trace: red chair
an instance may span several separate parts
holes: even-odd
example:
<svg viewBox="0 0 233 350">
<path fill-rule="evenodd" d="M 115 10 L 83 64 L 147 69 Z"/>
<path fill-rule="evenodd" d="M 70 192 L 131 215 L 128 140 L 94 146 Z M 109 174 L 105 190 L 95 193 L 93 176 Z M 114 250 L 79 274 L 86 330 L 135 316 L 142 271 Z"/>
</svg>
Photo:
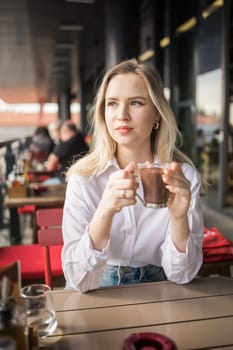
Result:
<svg viewBox="0 0 233 350">
<path fill-rule="evenodd" d="M 38 232 L 38 244 L 22 245 L 16 245 L 0 247 L 0 266 L 5 266 L 19 260 L 20 266 L 21 278 L 23 284 L 34 281 L 43 280 L 52 288 L 53 287 L 52 276 L 57 277 L 63 276 L 61 260 L 61 250 L 63 242 L 61 230 L 62 214 L 62 209 L 60 208 L 53 209 L 54 208 L 42 209 L 36 211 L 37 223 L 40 228 Z"/>
<path fill-rule="evenodd" d="M 34 205 L 23 205 L 25 206 L 19 207 L 17 209 L 18 215 L 24 215 L 22 216 L 28 215 L 30 219 L 30 224 L 33 229 L 33 224 L 34 224 L 33 220 L 33 216 L 35 212 L 36 208 L 36 206 Z"/>
<path fill-rule="evenodd" d="M 20 269 L 22 282 L 30 280 L 34 280 L 43 279 L 44 277 L 43 253 L 42 247 L 38 244 L 31 244 L 29 245 L 16 245 L 0 247 L 0 266 L 8 265 L 14 262 L 19 261 L 20 265 Z"/>
<path fill-rule="evenodd" d="M 18 208 L 17 210 L 18 214 L 33 214 L 35 211 L 35 206 L 33 205 L 25 205 L 23 206 Z"/>
<path fill-rule="evenodd" d="M 203 263 L 198 275 L 204 276 L 208 276 L 212 274 L 216 274 L 226 276 L 231 276 L 233 267 L 233 242 L 224 237 L 215 226 L 210 228 L 204 228 L 203 251 Z"/>
<path fill-rule="evenodd" d="M 61 259 L 61 251 L 63 243 L 63 240 L 61 228 L 62 221 L 63 209 L 61 208 L 49 208 L 45 209 L 41 209 L 37 210 L 36 215 L 36 222 L 39 227 L 38 236 L 38 241 L 43 250 L 44 271 L 45 277 L 45 283 L 49 285 L 52 289 L 53 285 L 52 276 L 63 276 L 62 266 Z"/>
</svg>

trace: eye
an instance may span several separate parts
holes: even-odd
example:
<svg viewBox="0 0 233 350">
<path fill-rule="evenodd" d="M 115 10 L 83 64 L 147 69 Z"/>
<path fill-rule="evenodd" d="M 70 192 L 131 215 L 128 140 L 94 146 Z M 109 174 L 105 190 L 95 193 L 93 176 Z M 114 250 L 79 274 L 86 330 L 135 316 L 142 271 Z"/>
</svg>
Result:
<svg viewBox="0 0 233 350">
<path fill-rule="evenodd" d="M 131 100 L 131 105 L 134 106 L 142 106 L 143 104 L 141 101 L 137 100 L 133 100 L 132 102 Z"/>
<path fill-rule="evenodd" d="M 114 101 L 107 101 L 107 104 L 106 105 L 110 107 L 115 106 L 116 106 L 116 102 Z"/>
</svg>

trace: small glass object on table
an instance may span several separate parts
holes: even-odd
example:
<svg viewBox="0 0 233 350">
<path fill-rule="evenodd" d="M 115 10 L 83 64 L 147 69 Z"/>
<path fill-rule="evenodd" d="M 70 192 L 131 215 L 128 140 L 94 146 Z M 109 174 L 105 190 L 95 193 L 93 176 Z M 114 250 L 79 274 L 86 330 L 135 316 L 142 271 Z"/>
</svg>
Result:
<svg viewBox="0 0 233 350">
<path fill-rule="evenodd" d="M 21 290 L 21 296 L 24 302 L 26 308 L 27 316 L 27 323 L 29 330 L 33 330 L 33 334 L 37 334 L 38 338 L 42 339 L 55 332 L 57 325 L 56 315 L 54 307 L 53 300 L 50 287 L 45 284 L 34 284 L 25 286 Z"/>
</svg>

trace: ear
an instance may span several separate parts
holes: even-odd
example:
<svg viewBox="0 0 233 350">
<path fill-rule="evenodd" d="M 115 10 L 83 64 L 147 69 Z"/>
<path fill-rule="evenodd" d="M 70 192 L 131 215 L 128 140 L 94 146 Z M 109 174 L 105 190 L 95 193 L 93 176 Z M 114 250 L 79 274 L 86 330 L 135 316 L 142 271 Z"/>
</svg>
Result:
<svg viewBox="0 0 233 350">
<path fill-rule="evenodd" d="M 158 129 L 160 124 L 158 120 L 157 123 L 156 121 L 153 125 L 153 130 L 157 130 Z"/>
</svg>

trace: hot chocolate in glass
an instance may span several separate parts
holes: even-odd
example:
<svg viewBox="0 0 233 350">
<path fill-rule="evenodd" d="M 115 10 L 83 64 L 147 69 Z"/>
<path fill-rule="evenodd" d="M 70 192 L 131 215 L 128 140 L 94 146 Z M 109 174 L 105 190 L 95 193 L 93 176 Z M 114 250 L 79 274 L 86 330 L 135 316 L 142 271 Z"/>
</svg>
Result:
<svg viewBox="0 0 233 350">
<path fill-rule="evenodd" d="M 142 183 L 144 196 L 143 200 L 138 194 L 138 197 L 142 200 L 145 207 L 150 208 L 162 208 L 167 206 L 169 192 L 166 188 L 166 184 L 162 181 L 162 174 L 164 173 L 164 169 L 171 165 L 168 163 L 153 163 L 148 162 L 144 163 L 139 163 L 138 165 L 139 173 Z"/>
</svg>

